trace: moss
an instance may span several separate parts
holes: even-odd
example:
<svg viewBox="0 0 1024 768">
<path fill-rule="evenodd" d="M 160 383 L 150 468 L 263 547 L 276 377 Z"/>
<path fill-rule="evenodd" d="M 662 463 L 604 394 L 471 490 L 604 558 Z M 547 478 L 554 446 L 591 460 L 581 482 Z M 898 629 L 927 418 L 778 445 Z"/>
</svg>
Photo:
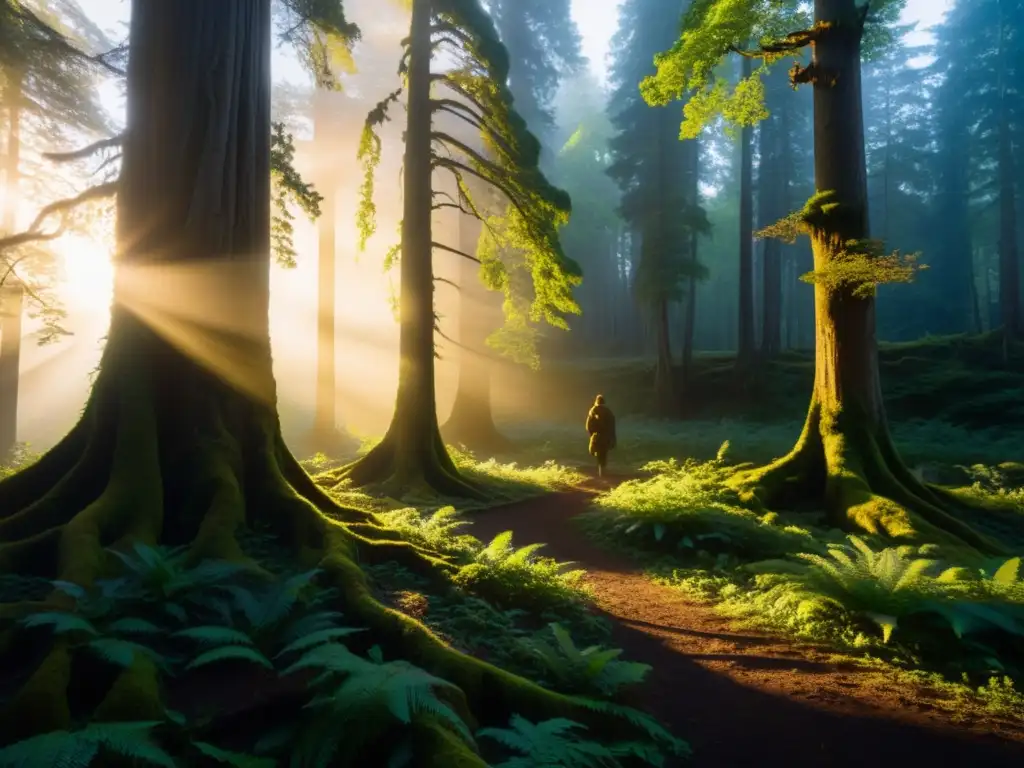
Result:
<svg viewBox="0 0 1024 768">
<path fill-rule="evenodd" d="M 161 703 L 161 689 L 158 669 L 150 659 L 137 654 L 131 667 L 120 674 L 95 712 L 94 719 L 100 722 L 120 722 L 142 720 L 152 720 L 159 721 L 164 719 L 164 709 Z"/>
<path fill-rule="evenodd" d="M 25 684 L 9 702 L 0 718 L 0 725 L 4 738 L 8 743 L 20 740 L 42 732 L 68 729 L 71 724 L 71 715 L 67 695 L 71 672 L 71 654 L 66 643 L 57 643 Z"/>
</svg>

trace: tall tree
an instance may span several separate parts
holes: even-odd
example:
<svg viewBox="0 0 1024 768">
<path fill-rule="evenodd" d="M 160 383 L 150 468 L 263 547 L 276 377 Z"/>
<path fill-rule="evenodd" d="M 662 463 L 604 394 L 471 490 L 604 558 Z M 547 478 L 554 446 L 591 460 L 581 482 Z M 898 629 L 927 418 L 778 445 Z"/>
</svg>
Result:
<svg viewBox="0 0 1024 768">
<path fill-rule="evenodd" d="M 489 285 L 506 293 L 506 308 L 521 321 L 523 304 L 513 300 L 522 282 L 511 277 L 525 272 L 533 287 L 529 311 L 531 318 L 566 327 L 562 314 L 577 310 L 570 291 L 577 280 L 575 265 L 565 259 L 556 231 L 569 214 L 569 197 L 549 184 L 538 168 L 540 146 L 513 108 L 508 86 L 508 58 L 491 19 L 475 0 L 413 0 L 410 27 L 402 69 L 406 73 L 407 115 L 401 250 L 400 339 L 399 383 L 394 415 L 384 438 L 367 455 L 335 474 L 358 485 L 391 481 L 400 492 L 423 483 L 442 494 L 475 496 L 481 493 L 461 477 L 441 439 L 436 410 L 432 250 L 436 248 L 476 261 L 478 257 L 433 240 L 431 220 L 434 207 L 454 207 L 484 219 L 488 208 L 475 202 L 466 179 L 472 177 L 504 194 L 509 206 L 501 237 L 505 247 L 480 260 Z M 365 236 L 373 230 L 372 173 L 379 159 L 380 142 L 372 131 L 402 93 L 398 90 L 369 115 L 362 152 L 367 168 L 366 194 L 360 216 Z M 448 114 L 478 129 L 485 147 L 484 153 L 434 124 L 436 114 Z M 453 175 L 458 182 L 458 196 L 435 203 L 432 173 L 434 168 Z M 438 48 L 446 48 L 459 59 L 459 65 L 443 74 L 431 72 L 431 59 Z M 523 255 L 512 266 L 501 259 L 501 254 L 512 248 Z"/>
<path fill-rule="evenodd" d="M 944 72 L 938 103 L 942 126 L 953 141 L 957 136 L 957 120 L 963 121 L 958 134 L 967 140 L 955 152 L 966 163 L 970 188 L 971 216 L 976 225 L 971 236 L 977 246 L 996 255 L 996 289 L 992 327 L 1003 326 L 1009 339 L 1021 331 L 1018 209 L 1020 197 L 1020 136 L 1024 134 L 1024 64 L 1024 37 L 1019 33 L 1024 25 L 1024 2 L 1020 0 L 961 0 L 954 4 L 944 25 L 939 28 L 937 49 Z M 956 182 L 955 168 L 944 168 L 944 187 Z M 944 194 L 940 201 L 943 213 L 957 201 Z"/>
<path fill-rule="evenodd" d="M 577 74 L 585 64 L 581 49 L 581 38 L 571 12 L 571 0 L 490 0 L 489 6 L 502 41 L 508 52 L 510 64 L 508 86 L 516 105 L 516 109 L 531 131 L 541 139 L 542 151 L 555 128 L 553 102 L 563 79 Z"/>
<path fill-rule="evenodd" d="M 658 59 L 658 74 L 643 83 L 644 94 L 651 103 L 663 104 L 695 91 L 685 110 L 689 122 L 698 124 L 721 111 L 744 120 L 751 95 L 760 98 L 760 88 L 741 83 L 732 92 L 714 79 L 712 66 L 746 40 L 759 39 L 766 60 L 812 45 L 812 58 L 809 66 L 794 65 L 792 82 L 813 84 L 816 195 L 787 223 L 810 234 L 813 249 L 816 314 L 816 366 L 813 393 L 803 431 L 791 453 L 766 467 L 739 473 L 733 481 L 752 498 L 766 505 L 792 499 L 794 495 L 813 496 L 824 502 L 839 523 L 911 541 L 925 534 L 930 539 L 992 551 L 1002 549 L 948 512 L 953 499 L 918 480 L 903 463 L 890 436 L 881 393 L 875 325 L 874 288 L 880 282 L 909 279 L 914 265 L 884 255 L 868 237 L 867 192 L 860 68 L 865 45 L 884 46 L 888 37 L 885 26 L 869 24 L 870 5 L 858 5 L 855 0 L 815 0 L 813 24 L 785 35 L 769 35 L 776 27 L 772 6 L 753 1 L 709 0 L 695 4 L 676 45 Z M 880 8 L 891 14 L 900 10 L 896 0 Z"/>
<path fill-rule="evenodd" d="M 508 86 L 518 113 L 541 142 L 541 163 L 550 154 L 547 149 L 555 128 L 553 102 L 562 79 L 575 73 L 584 63 L 580 50 L 580 40 L 568 0 L 492 0 L 489 9 L 509 57 Z M 468 283 L 469 272 L 465 264 L 460 274 L 467 280 L 460 280 L 460 316 L 467 319 L 459 327 L 469 335 L 460 335 L 458 390 L 450 417 L 441 430 L 444 436 L 476 449 L 493 450 L 503 447 L 507 443 L 494 423 L 490 400 L 490 364 L 493 350 L 487 347 L 486 340 L 499 326 L 487 327 L 487 319 L 495 320 L 501 316 L 492 311 L 496 298 Z M 459 231 L 473 231 L 472 224 L 462 223 Z M 464 243 L 462 250 L 475 253 L 475 247 Z M 515 258 L 515 254 L 505 254 L 505 258 Z M 468 320 L 475 313 L 474 323 Z"/>
<path fill-rule="evenodd" d="M 686 175 L 695 146 L 678 142 L 678 119 L 670 109 L 650 109 L 638 95 L 637 84 L 653 71 L 652 60 L 655 53 L 670 44 L 674 35 L 673 24 L 684 8 L 680 0 L 627 0 L 620 8 L 620 27 L 612 43 L 614 62 L 612 69 L 613 90 L 609 105 L 612 122 L 618 133 L 609 144 L 615 160 L 608 171 L 622 190 L 621 216 L 639 240 L 639 258 L 636 264 L 634 291 L 647 309 L 654 332 L 657 357 L 654 386 L 657 409 L 663 416 L 678 413 L 679 395 L 674 373 L 669 314 L 670 305 L 681 300 L 686 279 L 697 274 L 698 266 L 692 252 L 693 234 L 704 226 L 703 214 L 696 200 L 689 198 Z"/>
</svg>

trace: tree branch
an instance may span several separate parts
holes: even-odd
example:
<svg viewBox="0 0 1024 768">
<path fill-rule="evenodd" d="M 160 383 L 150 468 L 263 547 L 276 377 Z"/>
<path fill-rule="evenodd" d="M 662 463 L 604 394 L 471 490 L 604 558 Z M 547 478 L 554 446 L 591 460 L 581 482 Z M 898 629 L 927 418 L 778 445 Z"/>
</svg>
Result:
<svg viewBox="0 0 1024 768">
<path fill-rule="evenodd" d="M 115 136 L 100 140 L 80 149 L 66 152 L 50 152 L 42 153 L 43 157 L 53 162 L 61 163 L 74 161 L 84 159 L 109 148 L 118 147 L 122 146 L 126 134 L 123 132 Z"/>
<path fill-rule="evenodd" d="M 113 196 L 117 193 L 119 181 L 115 180 L 90 187 L 76 196 L 55 201 L 42 208 L 28 229 L 23 232 L 0 239 L 0 252 L 32 242 L 47 241 L 55 239 L 64 233 L 68 214 L 84 203 Z M 56 231 L 48 233 L 41 231 L 42 226 L 49 217 L 55 215 L 61 215 L 61 224 Z"/>
<path fill-rule="evenodd" d="M 465 252 L 435 241 L 431 243 L 431 247 L 457 255 L 479 264 L 482 263 L 480 259 Z"/>
<path fill-rule="evenodd" d="M 435 276 L 433 279 L 434 281 L 446 284 L 452 287 L 461 292 L 463 287 L 449 279 Z"/>
</svg>

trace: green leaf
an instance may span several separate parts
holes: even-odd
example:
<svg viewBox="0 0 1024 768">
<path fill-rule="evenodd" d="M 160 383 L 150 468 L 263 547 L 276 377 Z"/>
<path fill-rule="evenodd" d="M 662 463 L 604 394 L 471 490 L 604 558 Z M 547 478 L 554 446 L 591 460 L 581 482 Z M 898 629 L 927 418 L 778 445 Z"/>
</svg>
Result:
<svg viewBox="0 0 1024 768">
<path fill-rule="evenodd" d="M 654 536 L 656 541 L 661 542 L 666 532 L 666 527 L 664 523 L 656 523 L 654 527 Z"/>
<path fill-rule="evenodd" d="M 316 645 L 331 642 L 346 636 L 367 630 L 360 628 L 343 628 L 335 627 L 318 631 L 302 637 L 288 645 L 277 654 L 275 658 L 291 653 L 305 650 Z"/>
<path fill-rule="evenodd" d="M 224 661 L 240 660 L 252 662 L 271 670 L 274 666 L 264 655 L 252 647 L 241 645 L 227 645 L 205 652 L 197 657 L 187 665 L 186 669 L 193 669 Z"/>
<path fill-rule="evenodd" d="M 205 645 L 213 645 L 217 644 L 226 645 L 253 645 L 253 640 L 249 635 L 241 631 L 228 627 L 209 625 L 208 626 L 192 627 L 174 633 L 173 637 L 180 637 L 190 639 Z"/>
<path fill-rule="evenodd" d="M 108 626 L 108 630 L 112 632 L 119 632 L 131 634 L 159 634 L 165 631 L 164 629 L 148 621 L 141 619 L 128 617 L 116 620 Z"/>
<path fill-rule="evenodd" d="M 44 612 L 29 615 L 21 619 L 19 623 L 25 627 L 37 627 L 50 625 L 54 633 L 61 634 L 77 631 L 85 632 L 94 636 L 99 634 L 94 626 L 84 618 L 69 613 L 59 612 Z"/>
<path fill-rule="evenodd" d="M 225 750 L 205 742 L 192 742 L 194 747 L 205 756 L 234 768 L 275 768 L 277 761 L 271 758 L 259 757 Z"/>
</svg>

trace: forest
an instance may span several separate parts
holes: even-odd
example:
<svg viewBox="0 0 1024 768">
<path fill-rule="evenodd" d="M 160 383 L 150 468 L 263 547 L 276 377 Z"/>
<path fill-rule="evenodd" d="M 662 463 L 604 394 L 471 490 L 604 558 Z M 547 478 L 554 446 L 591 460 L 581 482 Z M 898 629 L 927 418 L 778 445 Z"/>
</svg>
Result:
<svg viewBox="0 0 1024 768">
<path fill-rule="evenodd" d="M 567 768 L 958 765 L 1019 766 L 1024 758 L 1024 356 L 1020 243 L 1024 237 L 1024 0 L 0 0 L 0 767 Z"/>
</svg>

